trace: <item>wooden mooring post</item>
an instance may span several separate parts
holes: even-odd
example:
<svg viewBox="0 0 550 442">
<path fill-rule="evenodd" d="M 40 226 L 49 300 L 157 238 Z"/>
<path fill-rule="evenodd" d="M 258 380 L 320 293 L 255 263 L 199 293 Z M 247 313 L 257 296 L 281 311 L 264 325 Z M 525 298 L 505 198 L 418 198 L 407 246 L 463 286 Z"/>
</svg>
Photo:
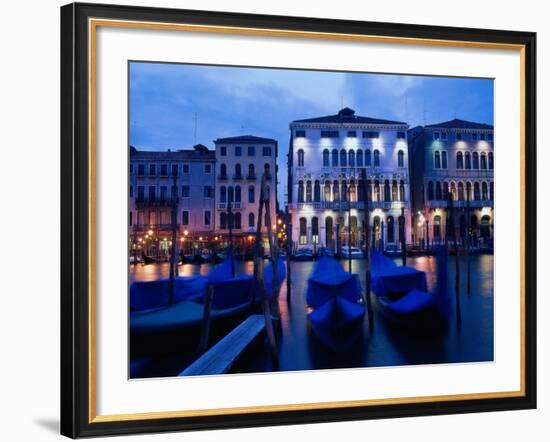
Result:
<svg viewBox="0 0 550 442">
<path fill-rule="evenodd" d="M 453 236 L 453 242 L 455 254 L 455 292 L 456 312 L 457 322 L 460 324 L 462 320 L 461 310 L 460 293 L 460 268 L 459 264 L 460 258 L 458 246 L 457 235 L 455 224 L 453 195 L 450 191 L 448 194 L 448 199 L 449 217 L 448 221 L 450 232 Z"/>
<path fill-rule="evenodd" d="M 201 354 L 205 352 L 208 346 L 209 335 L 210 331 L 210 322 L 212 305 L 213 301 L 214 291 L 214 286 L 210 284 L 207 288 L 206 298 L 204 302 L 203 321 L 202 320 L 201 333 L 200 340 L 198 348 L 198 353 Z"/>
<path fill-rule="evenodd" d="M 177 244 L 177 198 L 174 189 L 177 189 L 177 174 L 173 174 L 173 186 L 171 196 L 171 221 L 172 239 L 170 259 L 169 278 L 169 305 L 172 305 L 174 302 L 174 280 L 176 272 L 177 262 L 176 250 Z"/>
<path fill-rule="evenodd" d="M 467 293 L 469 297 L 471 293 L 471 271 L 470 252 L 471 234 L 470 229 L 471 231 L 470 206 L 470 194 L 468 190 L 466 192 L 466 240 L 465 251 L 466 255 L 467 275 Z"/>
<path fill-rule="evenodd" d="M 362 169 L 362 177 L 364 189 L 363 193 L 365 225 L 365 249 L 366 257 L 365 292 L 365 301 L 367 309 L 369 328 L 372 329 L 374 325 L 373 312 L 370 293 L 371 291 L 371 245 L 370 222 L 370 204 L 366 168 Z"/>
<path fill-rule="evenodd" d="M 287 302 L 291 302 L 291 287 L 292 289 L 291 282 L 292 281 L 291 274 L 291 269 L 292 247 L 292 228 L 291 215 L 287 212 L 287 222 L 286 226 L 287 230 L 286 258 L 287 275 L 286 276 L 286 287 L 287 291 L 286 296 Z"/>
<path fill-rule="evenodd" d="M 405 224 L 405 210 L 404 205 L 401 209 L 401 215 L 399 224 L 401 241 L 402 257 L 402 265 L 406 267 L 406 244 L 405 231 L 406 233 Z"/>
<path fill-rule="evenodd" d="M 266 292 L 264 274 L 264 263 L 262 237 L 261 233 L 262 229 L 263 211 L 265 207 L 266 198 L 269 198 L 269 195 L 265 196 L 267 172 L 265 170 L 261 178 L 260 195 L 257 223 L 255 248 L 254 253 L 254 272 L 255 286 L 259 288 L 267 334 L 270 350 L 272 360 L 273 368 L 277 369 L 279 365 L 279 361 L 276 338 L 273 325 L 273 320 L 271 312 L 270 299 Z"/>
</svg>

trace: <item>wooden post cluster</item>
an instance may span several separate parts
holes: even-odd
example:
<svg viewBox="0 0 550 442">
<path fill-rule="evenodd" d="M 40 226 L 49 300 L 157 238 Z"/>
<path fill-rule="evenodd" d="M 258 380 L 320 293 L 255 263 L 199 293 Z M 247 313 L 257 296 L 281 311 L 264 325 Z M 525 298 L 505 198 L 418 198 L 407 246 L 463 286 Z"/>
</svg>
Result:
<svg viewBox="0 0 550 442">
<path fill-rule="evenodd" d="M 369 327 L 370 328 L 374 327 L 373 317 L 373 313 L 370 294 L 371 288 L 371 246 L 370 223 L 370 205 L 366 170 L 365 167 L 362 171 L 362 177 L 364 189 L 363 194 L 365 216 L 364 214 L 365 224 L 365 246 L 366 248 L 365 253 L 366 263 L 365 301 L 367 308 Z"/>
<path fill-rule="evenodd" d="M 460 258 L 457 239 L 457 233 L 455 225 L 454 209 L 454 205 L 452 193 L 448 193 L 448 200 L 449 218 L 447 224 L 451 231 L 450 231 L 453 236 L 453 242 L 455 254 L 455 292 L 456 312 L 457 322 L 461 324 L 462 318 L 461 314 L 460 291 L 460 273 L 459 262 Z"/>
<path fill-rule="evenodd" d="M 265 209 L 266 224 L 271 224 L 269 212 L 269 193 L 266 188 L 267 174 L 265 170 L 261 178 L 260 197 L 257 221 L 255 249 L 254 254 L 254 273 L 255 285 L 259 288 L 266 328 L 272 360 L 273 367 L 277 368 L 279 364 L 276 339 L 271 311 L 271 299 L 278 293 L 277 280 L 277 262 L 273 260 L 273 241 L 271 236 L 272 232 L 269 231 L 271 226 L 267 226 L 274 275 L 271 295 L 267 294 L 265 286 L 264 271 L 264 257 L 262 241 L 262 222 Z"/>
</svg>

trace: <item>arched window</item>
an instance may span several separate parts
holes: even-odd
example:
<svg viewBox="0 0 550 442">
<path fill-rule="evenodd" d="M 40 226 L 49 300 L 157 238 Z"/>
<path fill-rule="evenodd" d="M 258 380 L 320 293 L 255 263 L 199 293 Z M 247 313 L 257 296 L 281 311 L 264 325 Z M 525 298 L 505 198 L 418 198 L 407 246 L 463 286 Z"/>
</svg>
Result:
<svg viewBox="0 0 550 442">
<path fill-rule="evenodd" d="M 330 248 L 334 248 L 334 228 L 333 219 L 330 215 L 325 218 L 325 238 L 326 246 Z"/>
<path fill-rule="evenodd" d="M 303 181 L 299 181 L 298 184 L 298 201 L 299 203 L 303 203 L 304 201 L 304 185 Z"/>
<path fill-rule="evenodd" d="M 241 164 L 240 163 L 236 163 L 238 164 L 235 164 L 235 177 L 236 179 L 240 179 L 242 176 Z"/>
<path fill-rule="evenodd" d="M 458 198 L 455 182 L 451 182 L 450 189 L 451 195 L 453 200 L 457 200 Z"/>
<path fill-rule="evenodd" d="M 489 198 L 490 200 L 494 200 L 494 184 L 495 183 L 491 182 L 489 184 Z"/>
<path fill-rule="evenodd" d="M 248 178 L 251 179 L 255 179 L 255 168 L 254 164 L 249 164 L 248 169 Z"/>
<path fill-rule="evenodd" d="M 332 152 L 332 167 L 337 167 L 338 165 L 338 151 L 337 149 L 333 149 Z"/>
<path fill-rule="evenodd" d="M 486 182 L 483 182 L 482 185 L 482 200 L 484 200 L 484 201 L 489 199 L 488 196 L 488 186 Z"/>
<path fill-rule="evenodd" d="M 399 186 L 400 201 L 405 201 L 405 184 L 403 180 L 401 180 Z"/>
<path fill-rule="evenodd" d="M 248 202 L 250 203 L 254 203 L 255 201 L 255 187 L 252 185 L 250 185 L 248 189 Z"/>
<path fill-rule="evenodd" d="M 435 187 L 436 187 L 435 194 L 435 199 L 438 200 L 442 200 L 442 193 L 441 182 L 437 181 Z"/>
<path fill-rule="evenodd" d="M 222 229 L 226 229 L 227 227 L 227 213 L 225 212 L 221 212 L 219 221 L 220 223 L 220 228 Z"/>
<path fill-rule="evenodd" d="M 488 154 L 488 168 L 492 170 L 493 168 L 494 170 L 494 161 L 493 154 L 494 153 L 490 152 Z"/>
<path fill-rule="evenodd" d="M 314 216 L 311 220 L 311 227 L 312 243 L 315 244 L 319 244 L 319 225 L 318 218 Z"/>
<path fill-rule="evenodd" d="M 268 163 L 264 163 L 264 173 L 269 180 L 271 178 L 270 173 L 270 165 Z"/>
<path fill-rule="evenodd" d="M 304 151 L 303 149 L 299 149 L 297 153 L 298 155 L 298 167 L 304 167 Z"/>
<path fill-rule="evenodd" d="M 250 212 L 248 216 L 248 226 L 252 228 L 255 227 L 255 216 L 253 212 Z"/>
<path fill-rule="evenodd" d="M 344 180 L 341 185 L 341 201 L 345 202 L 348 201 L 348 189 L 346 181 Z"/>
<path fill-rule="evenodd" d="M 312 183 L 309 179 L 306 183 L 306 202 L 312 202 Z"/>
<path fill-rule="evenodd" d="M 340 201 L 340 197 L 339 182 L 335 180 L 333 183 L 333 193 L 332 191 L 333 197 L 333 201 L 337 202 Z"/>
<path fill-rule="evenodd" d="M 466 198 L 470 200 L 472 200 L 472 187 L 470 182 L 467 182 L 466 185 Z"/>
<path fill-rule="evenodd" d="M 349 167 L 355 167 L 355 153 L 353 150 L 349 150 L 348 155 L 348 163 Z"/>
<path fill-rule="evenodd" d="M 398 153 L 398 167 L 404 167 L 404 152 L 401 150 L 399 150 Z"/>
<path fill-rule="evenodd" d="M 434 183 L 431 181 L 429 181 L 428 186 L 428 199 L 429 201 L 434 200 Z"/>
<path fill-rule="evenodd" d="M 241 187 L 242 186 L 238 185 L 235 188 L 235 201 L 236 203 L 240 203 L 241 201 Z"/>
<path fill-rule="evenodd" d="M 434 215 L 433 221 L 434 225 L 433 226 L 433 234 L 434 238 L 440 239 L 441 237 L 441 217 L 440 215 L 436 215 L 435 217 Z"/>
<path fill-rule="evenodd" d="M 349 201 L 352 202 L 356 202 L 357 200 L 356 186 L 354 181 L 352 180 L 349 185 Z"/>
<path fill-rule="evenodd" d="M 458 200 L 462 200 L 461 201 L 465 199 L 464 190 L 464 184 L 461 182 L 459 182 L 458 185 Z"/>
<path fill-rule="evenodd" d="M 323 154 L 323 167 L 328 167 L 330 166 L 329 162 L 330 158 L 330 153 L 328 149 L 324 149 Z"/>
<path fill-rule="evenodd" d="M 470 152 L 466 152 L 465 155 L 465 169 L 471 169 L 471 159 Z"/>
<path fill-rule="evenodd" d="M 228 189 L 228 201 L 229 203 L 233 203 L 234 201 L 234 190 L 232 186 L 229 186 Z"/>
<path fill-rule="evenodd" d="M 398 219 L 398 238 L 400 243 L 401 243 L 405 240 L 402 236 L 405 232 L 405 221 L 404 216 L 399 216 Z"/>
<path fill-rule="evenodd" d="M 225 163 L 222 163 L 220 166 L 220 176 L 222 177 L 226 177 L 227 175 L 227 168 Z"/>
<path fill-rule="evenodd" d="M 398 201 L 398 185 L 396 180 L 393 180 L 392 182 L 392 186 L 391 193 L 392 193 L 391 197 L 392 201 Z"/>
<path fill-rule="evenodd" d="M 390 187 L 389 180 L 385 180 L 384 185 L 384 199 L 387 203 L 388 202 L 391 200 Z"/>
<path fill-rule="evenodd" d="M 237 229 L 241 229 L 242 227 L 241 217 L 241 213 L 240 212 L 236 212 L 234 215 L 234 228 Z"/>
<path fill-rule="evenodd" d="M 303 217 L 299 219 L 299 244 L 303 245 L 307 244 L 307 222 L 306 218 Z"/>
<path fill-rule="evenodd" d="M 439 151 L 435 151 L 434 156 L 434 167 L 438 169 L 441 168 L 441 158 L 440 153 Z"/>
<path fill-rule="evenodd" d="M 459 169 L 463 169 L 464 167 L 463 157 L 463 153 L 459 151 L 456 155 L 456 168 Z"/>
<path fill-rule="evenodd" d="M 331 186 L 329 181 L 325 181 L 324 188 L 324 201 L 329 202 L 331 202 L 332 201 L 331 196 Z"/>
<path fill-rule="evenodd" d="M 374 201 L 378 201 L 377 202 L 381 200 L 380 197 L 380 185 L 378 180 L 375 180 L 374 185 Z"/>
<path fill-rule="evenodd" d="M 486 170 L 487 168 L 487 158 L 485 153 L 481 153 L 480 157 L 481 169 Z"/>
<path fill-rule="evenodd" d="M 388 216 L 386 221 L 387 225 L 387 234 L 386 238 L 388 243 L 394 243 L 395 241 L 395 231 L 394 220 L 393 216 Z"/>
<path fill-rule="evenodd" d="M 357 185 L 357 201 L 361 201 L 360 202 L 364 201 L 364 188 L 365 190 L 364 181 L 361 179 L 359 179 Z"/>
<path fill-rule="evenodd" d="M 347 157 L 346 152 L 345 150 L 341 150 L 340 153 L 340 166 L 342 167 L 346 167 L 347 163 Z"/>
<path fill-rule="evenodd" d="M 474 195 L 473 199 L 477 201 L 481 199 L 480 188 L 480 184 L 477 182 L 475 182 L 474 185 Z"/>
<path fill-rule="evenodd" d="M 446 200 L 448 199 L 449 193 L 449 186 L 448 182 L 443 182 L 443 199 Z"/>
<path fill-rule="evenodd" d="M 365 149 L 365 166 L 371 166 L 371 152 L 368 148 L 366 151 Z"/>
<path fill-rule="evenodd" d="M 379 167 L 380 165 L 380 154 L 379 150 L 374 150 L 374 167 Z"/>
<path fill-rule="evenodd" d="M 220 189 L 220 202 L 224 203 L 227 202 L 227 191 L 226 186 L 221 186 Z"/>
<path fill-rule="evenodd" d="M 362 150 L 358 149 L 356 153 L 356 163 L 357 167 L 363 167 L 363 154 Z"/>
<path fill-rule="evenodd" d="M 485 215 L 481 217 L 480 226 L 480 236 L 483 238 L 489 238 L 490 236 L 490 219 L 489 215 Z"/>
<path fill-rule="evenodd" d="M 447 169 L 447 151 L 442 151 L 441 154 L 441 166 L 443 169 Z"/>
<path fill-rule="evenodd" d="M 479 169 L 479 156 L 477 152 L 474 152 L 473 155 L 473 169 Z"/>
<path fill-rule="evenodd" d="M 367 180 L 367 195 L 368 201 L 373 201 L 373 197 L 372 193 L 373 191 L 372 186 L 372 182 L 371 180 Z"/>
<path fill-rule="evenodd" d="M 313 196 L 314 202 L 320 202 L 321 197 L 320 194 L 320 183 L 317 179 L 314 184 L 314 189 Z"/>
</svg>

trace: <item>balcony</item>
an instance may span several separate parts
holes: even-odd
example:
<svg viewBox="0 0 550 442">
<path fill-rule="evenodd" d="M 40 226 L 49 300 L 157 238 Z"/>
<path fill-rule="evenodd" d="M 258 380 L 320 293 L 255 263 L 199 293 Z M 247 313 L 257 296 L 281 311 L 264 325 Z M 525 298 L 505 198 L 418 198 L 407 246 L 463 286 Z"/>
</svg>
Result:
<svg viewBox="0 0 550 442">
<path fill-rule="evenodd" d="M 493 200 L 473 200 L 469 202 L 470 208 L 493 207 Z M 430 200 L 426 202 L 426 208 L 447 208 L 448 204 L 448 200 Z M 464 200 L 459 200 L 461 201 L 453 200 L 453 208 L 466 208 L 468 203 Z"/>
<path fill-rule="evenodd" d="M 135 199 L 135 203 L 138 208 L 143 207 L 170 207 L 175 204 L 177 205 L 179 202 L 179 198 L 139 198 L 139 197 Z"/>
<path fill-rule="evenodd" d="M 229 205 L 230 205 L 232 210 L 234 209 L 238 210 L 242 209 L 242 203 L 240 202 L 226 203 L 228 202 L 219 202 L 218 205 L 218 210 L 227 210 Z"/>
<path fill-rule="evenodd" d="M 243 179 L 243 175 L 241 174 L 234 174 L 232 178 L 234 179 L 232 180 L 241 180 Z"/>
<path fill-rule="evenodd" d="M 256 180 L 257 177 L 256 174 L 251 174 L 249 173 L 246 178 L 248 180 L 252 181 Z"/>
<path fill-rule="evenodd" d="M 227 174 L 219 174 L 218 177 L 219 180 L 227 180 L 228 178 Z"/>
<path fill-rule="evenodd" d="M 291 203 L 289 207 L 296 210 L 307 209 L 317 209 L 340 210 L 344 211 L 350 209 L 364 210 L 364 201 L 354 201 L 350 203 L 346 201 L 330 202 L 324 202 L 305 202 Z M 371 201 L 369 204 L 370 209 L 383 209 L 387 210 L 394 209 L 401 209 L 402 207 L 406 207 L 406 203 L 402 201 Z"/>
</svg>

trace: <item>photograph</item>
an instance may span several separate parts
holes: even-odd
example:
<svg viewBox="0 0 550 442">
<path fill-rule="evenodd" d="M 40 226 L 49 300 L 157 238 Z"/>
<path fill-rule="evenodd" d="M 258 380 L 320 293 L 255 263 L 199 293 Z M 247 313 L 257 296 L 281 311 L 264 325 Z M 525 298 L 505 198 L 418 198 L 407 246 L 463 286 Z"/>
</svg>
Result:
<svg viewBox="0 0 550 442">
<path fill-rule="evenodd" d="M 459 363 L 490 364 L 494 362 L 494 147 L 494 78 L 448 76 L 159 62 L 152 60 L 128 60 L 128 292 L 114 294 L 128 299 L 128 379 L 347 369 Z"/>
</svg>

